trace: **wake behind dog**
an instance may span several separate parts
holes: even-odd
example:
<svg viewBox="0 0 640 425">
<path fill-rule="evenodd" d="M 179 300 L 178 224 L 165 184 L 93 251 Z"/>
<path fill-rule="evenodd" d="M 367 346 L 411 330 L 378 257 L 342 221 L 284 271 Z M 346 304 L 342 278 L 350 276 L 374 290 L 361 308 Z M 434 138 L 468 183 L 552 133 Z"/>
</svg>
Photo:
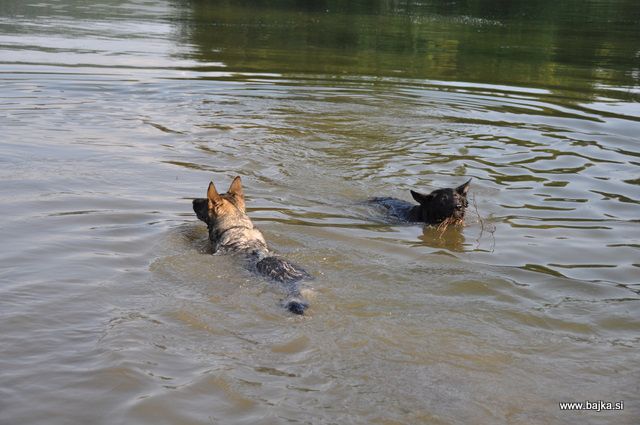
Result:
<svg viewBox="0 0 640 425">
<path fill-rule="evenodd" d="M 283 258 L 273 255 L 269 250 L 266 242 L 261 232 L 255 227 L 246 213 L 244 196 L 241 180 L 237 175 L 226 193 L 219 194 L 213 182 L 210 183 L 207 192 L 207 198 L 193 199 L 193 208 L 198 218 L 207 224 L 209 232 L 209 238 L 215 254 L 239 254 L 244 256 L 247 261 L 248 267 L 268 279 L 279 283 L 286 294 L 286 298 L 283 302 L 283 306 L 292 313 L 302 315 L 309 305 L 300 292 L 300 280 L 311 277 L 305 270 Z"/>
</svg>

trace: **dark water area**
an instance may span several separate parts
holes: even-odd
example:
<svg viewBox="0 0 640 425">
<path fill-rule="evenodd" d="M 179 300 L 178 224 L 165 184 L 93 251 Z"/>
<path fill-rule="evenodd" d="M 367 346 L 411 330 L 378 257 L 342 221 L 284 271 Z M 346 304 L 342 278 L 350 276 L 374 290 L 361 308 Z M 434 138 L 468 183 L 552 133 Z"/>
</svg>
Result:
<svg viewBox="0 0 640 425">
<path fill-rule="evenodd" d="M 0 424 L 209 424 L 213 423 L 410 424 L 636 424 L 640 415 L 640 145 L 640 7 L 636 1 L 189 1 L 127 0 L 29 2 L 2 0 L 0 12 Z M 304 318 L 290 315 L 278 305 L 283 294 L 227 257 L 211 255 L 205 226 L 192 214 L 191 198 L 204 196 L 209 180 L 225 189 L 236 174 L 243 177 L 249 214 L 274 250 L 310 271 L 311 306 Z M 363 200 L 380 195 L 411 200 L 410 189 L 424 192 L 460 184 L 472 178 L 466 226 L 443 229 L 397 223 Z M 624 401 L 624 411 L 560 411 L 559 401 Z"/>
</svg>

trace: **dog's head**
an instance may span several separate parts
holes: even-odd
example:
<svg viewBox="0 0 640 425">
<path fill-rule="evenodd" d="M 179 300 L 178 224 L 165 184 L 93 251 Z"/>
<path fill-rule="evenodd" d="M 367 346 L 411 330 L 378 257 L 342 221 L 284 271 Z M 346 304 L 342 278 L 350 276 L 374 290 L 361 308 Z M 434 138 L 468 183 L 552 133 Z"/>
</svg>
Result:
<svg viewBox="0 0 640 425">
<path fill-rule="evenodd" d="M 218 193 L 213 182 L 210 182 L 207 192 L 207 198 L 198 198 L 193 200 L 193 209 L 199 219 L 203 221 L 210 227 L 214 226 L 219 222 L 225 218 L 244 216 L 246 211 L 243 190 L 240 176 L 237 176 L 231 184 L 228 191 L 222 194 Z"/>
<path fill-rule="evenodd" d="M 421 206 L 420 210 L 422 221 L 431 224 L 438 224 L 448 220 L 460 223 L 464 220 L 465 208 L 469 205 L 466 197 L 471 179 L 462 185 L 454 189 L 450 188 L 439 189 L 425 195 L 412 190 L 411 193 L 413 197 Z"/>
</svg>

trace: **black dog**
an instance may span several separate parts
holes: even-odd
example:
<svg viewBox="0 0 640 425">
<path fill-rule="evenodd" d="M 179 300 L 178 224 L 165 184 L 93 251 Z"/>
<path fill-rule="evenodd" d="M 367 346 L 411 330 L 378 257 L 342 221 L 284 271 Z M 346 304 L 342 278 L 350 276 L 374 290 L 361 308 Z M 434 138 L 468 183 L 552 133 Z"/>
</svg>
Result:
<svg viewBox="0 0 640 425">
<path fill-rule="evenodd" d="M 435 190 L 428 194 L 422 194 L 411 190 L 411 195 L 420 205 L 416 205 L 400 199 L 383 197 L 384 198 L 373 198 L 370 202 L 381 206 L 387 209 L 388 213 L 393 217 L 402 221 L 411 222 L 423 222 L 430 225 L 463 224 L 464 220 L 465 210 L 468 205 L 467 197 L 466 197 L 471 179 L 457 188 L 445 188 Z"/>
</svg>

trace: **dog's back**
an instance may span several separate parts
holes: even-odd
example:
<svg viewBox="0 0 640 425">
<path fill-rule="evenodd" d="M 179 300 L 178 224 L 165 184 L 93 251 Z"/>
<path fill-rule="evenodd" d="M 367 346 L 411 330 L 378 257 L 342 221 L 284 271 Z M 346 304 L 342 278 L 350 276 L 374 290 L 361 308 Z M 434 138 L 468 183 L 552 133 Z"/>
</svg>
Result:
<svg viewBox="0 0 640 425">
<path fill-rule="evenodd" d="M 407 201 L 390 197 L 376 197 L 368 200 L 369 203 L 379 206 L 385 209 L 386 213 L 394 220 L 410 222 L 419 220 L 412 219 L 411 210 L 417 206 Z"/>
</svg>

